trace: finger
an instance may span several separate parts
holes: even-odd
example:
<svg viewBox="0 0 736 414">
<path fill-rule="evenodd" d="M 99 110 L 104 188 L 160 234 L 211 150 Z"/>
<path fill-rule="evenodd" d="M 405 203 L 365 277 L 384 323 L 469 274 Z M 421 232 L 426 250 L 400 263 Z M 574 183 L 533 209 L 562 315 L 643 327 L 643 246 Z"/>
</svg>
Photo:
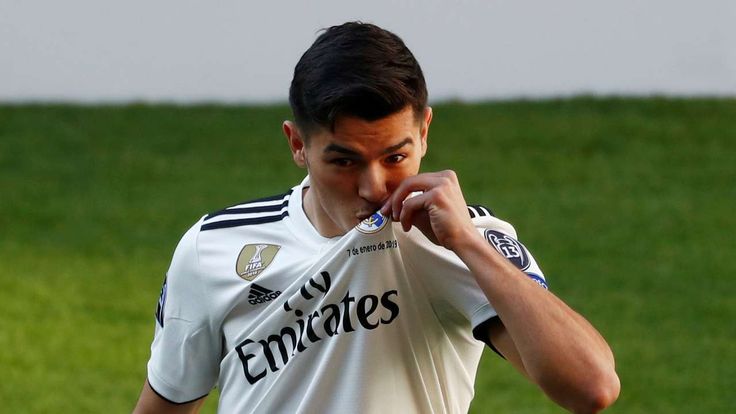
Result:
<svg viewBox="0 0 736 414">
<path fill-rule="evenodd" d="M 399 219 L 402 209 L 402 205 L 411 193 L 421 191 L 426 191 L 436 186 L 441 184 L 443 179 L 441 175 L 437 173 L 424 173 L 404 179 L 394 191 L 388 201 L 389 207 L 387 213 L 390 212 L 392 217 L 395 221 Z"/>
<path fill-rule="evenodd" d="M 391 216 L 394 221 L 398 221 L 400 214 L 403 202 L 414 193 L 426 192 L 432 188 L 445 185 L 450 185 L 457 182 L 456 176 L 454 171 L 448 170 L 438 172 L 424 173 L 404 179 L 391 194 L 381 209 L 381 213 L 387 216 Z"/>
<path fill-rule="evenodd" d="M 429 201 L 429 195 L 426 193 L 406 199 L 402 204 L 401 210 L 399 214 L 398 220 L 401 224 L 402 228 L 405 232 L 409 231 L 414 223 L 415 214 L 426 209 L 426 202 Z"/>
</svg>

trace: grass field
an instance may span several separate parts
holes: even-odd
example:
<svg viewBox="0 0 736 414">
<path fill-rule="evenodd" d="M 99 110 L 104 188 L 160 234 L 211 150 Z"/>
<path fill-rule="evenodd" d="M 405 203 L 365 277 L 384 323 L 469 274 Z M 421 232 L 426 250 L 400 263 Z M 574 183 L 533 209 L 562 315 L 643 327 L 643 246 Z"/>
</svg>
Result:
<svg viewBox="0 0 736 414">
<path fill-rule="evenodd" d="M 578 99 L 556 101 L 436 105 L 424 170 L 456 169 L 469 202 L 486 205 L 515 226 L 546 272 L 553 291 L 591 320 L 614 347 L 623 390 L 611 413 L 736 413 L 736 282 L 736 241 L 736 100 Z M 304 175 L 292 164 L 279 124 L 290 115 L 286 107 L 154 106 L 5 106 L 0 106 L 0 386 L 1 411 L 11 413 L 129 413 L 143 384 L 160 284 L 178 238 L 201 214 L 243 200 L 284 191 Z M 483 357 L 472 413 L 553 413 L 562 412 L 491 353 Z M 215 398 L 210 398 L 204 412 L 215 412 Z"/>
</svg>

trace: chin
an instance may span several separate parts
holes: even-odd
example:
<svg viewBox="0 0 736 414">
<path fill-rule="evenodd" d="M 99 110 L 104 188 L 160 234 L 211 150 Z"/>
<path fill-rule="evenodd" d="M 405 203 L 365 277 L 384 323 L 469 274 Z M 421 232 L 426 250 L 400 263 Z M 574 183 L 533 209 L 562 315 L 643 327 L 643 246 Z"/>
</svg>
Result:
<svg viewBox="0 0 736 414">
<path fill-rule="evenodd" d="M 359 224 L 361 220 L 356 217 L 352 217 L 348 216 L 339 221 L 334 223 L 341 229 L 343 235 L 349 231 Z"/>
</svg>

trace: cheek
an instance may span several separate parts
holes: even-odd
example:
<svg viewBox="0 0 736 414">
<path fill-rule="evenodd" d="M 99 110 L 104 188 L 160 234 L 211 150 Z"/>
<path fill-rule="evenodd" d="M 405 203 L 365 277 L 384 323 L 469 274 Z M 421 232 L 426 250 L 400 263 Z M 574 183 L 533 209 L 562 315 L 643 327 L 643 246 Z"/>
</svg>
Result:
<svg viewBox="0 0 736 414">
<path fill-rule="evenodd" d="M 389 193 L 393 193 L 395 190 L 403 180 L 409 177 L 416 175 L 418 171 L 418 165 L 405 165 L 400 169 L 395 172 L 386 182 L 386 186 Z"/>
<path fill-rule="evenodd" d="M 349 173 L 341 172 L 333 172 L 324 174 L 321 181 L 323 185 L 322 186 L 326 191 L 336 197 L 341 197 L 345 194 L 351 192 L 355 186 L 353 177 Z"/>
</svg>

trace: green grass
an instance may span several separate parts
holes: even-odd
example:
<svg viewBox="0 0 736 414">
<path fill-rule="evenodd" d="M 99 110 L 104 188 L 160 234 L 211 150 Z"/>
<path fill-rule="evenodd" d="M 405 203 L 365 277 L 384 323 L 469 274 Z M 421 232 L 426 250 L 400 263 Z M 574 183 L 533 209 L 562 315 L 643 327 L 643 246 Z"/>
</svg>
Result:
<svg viewBox="0 0 736 414">
<path fill-rule="evenodd" d="M 736 199 L 736 100 L 580 99 L 436 106 L 425 170 L 452 168 L 458 171 L 468 202 L 485 204 L 515 226 L 544 269 L 555 292 L 595 324 L 614 347 L 623 390 L 611 413 L 735 412 L 736 362 L 736 265 L 733 260 Z M 147 105 L 84 107 L 56 105 L 7 106 L 0 106 L 0 380 L 0 398 L 7 412 L 129 412 L 144 380 L 158 290 L 177 239 L 201 214 L 242 200 L 284 191 L 303 176 L 292 163 L 279 123 L 290 116 L 287 107 L 151 106 Z M 558 413 L 558 409 L 500 359 L 488 353 L 482 360 L 472 413 Z M 214 413 L 216 394 L 203 411 Z"/>
</svg>

